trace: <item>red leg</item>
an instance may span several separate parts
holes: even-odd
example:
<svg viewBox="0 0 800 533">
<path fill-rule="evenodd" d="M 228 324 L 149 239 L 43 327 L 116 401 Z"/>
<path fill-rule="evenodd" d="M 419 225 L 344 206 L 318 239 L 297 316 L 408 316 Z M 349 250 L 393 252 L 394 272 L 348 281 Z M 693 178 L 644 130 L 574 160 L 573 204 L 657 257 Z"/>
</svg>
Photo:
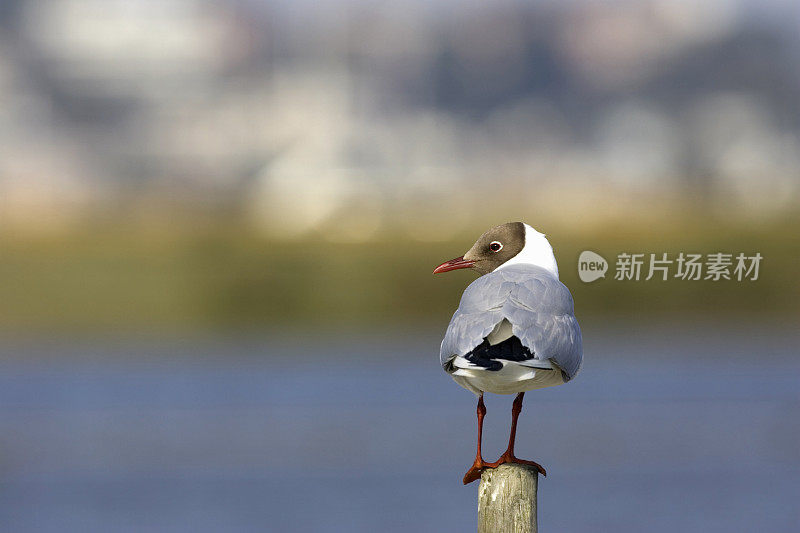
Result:
<svg viewBox="0 0 800 533">
<path fill-rule="evenodd" d="M 518 417 L 521 412 L 524 396 L 524 392 L 520 392 L 516 397 L 513 403 L 512 410 L 512 423 L 510 432 L 508 448 L 500 458 L 495 463 L 483 463 L 484 468 L 495 468 L 500 465 L 506 463 L 514 463 L 523 464 L 535 467 L 542 475 L 546 476 L 546 472 L 544 468 L 536 462 L 518 459 L 514 454 L 514 449 Z"/>
<path fill-rule="evenodd" d="M 486 414 L 486 410 L 483 399 L 483 393 L 481 393 L 478 400 L 477 409 L 478 428 L 477 447 L 475 460 L 472 466 L 464 476 L 463 481 L 465 485 L 480 478 L 483 469 L 485 464 L 482 458 L 481 448 L 482 438 L 482 432 L 483 420 Z"/>
<path fill-rule="evenodd" d="M 512 457 L 513 455 L 518 418 L 521 412 L 524 396 L 524 392 L 519 392 L 515 399 L 512 406 L 512 421 L 507 451 Z"/>
</svg>

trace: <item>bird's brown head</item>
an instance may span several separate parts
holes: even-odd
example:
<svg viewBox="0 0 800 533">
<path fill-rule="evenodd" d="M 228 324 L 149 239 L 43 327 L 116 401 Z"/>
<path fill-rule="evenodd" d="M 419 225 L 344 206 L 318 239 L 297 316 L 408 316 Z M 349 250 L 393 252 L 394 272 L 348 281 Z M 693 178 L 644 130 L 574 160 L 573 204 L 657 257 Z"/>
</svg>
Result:
<svg viewBox="0 0 800 533">
<path fill-rule="evenodd" d="M 483 275 L 493 271 L 501 265 L 517 255 L 525 246 L 526 231 L 523 222 L 510 222 L 492 228 L 484 233 L 464 255 L 441 264 L 433 272 L 434 274 L 459 269 L 469 268 Z"/>
</svg>

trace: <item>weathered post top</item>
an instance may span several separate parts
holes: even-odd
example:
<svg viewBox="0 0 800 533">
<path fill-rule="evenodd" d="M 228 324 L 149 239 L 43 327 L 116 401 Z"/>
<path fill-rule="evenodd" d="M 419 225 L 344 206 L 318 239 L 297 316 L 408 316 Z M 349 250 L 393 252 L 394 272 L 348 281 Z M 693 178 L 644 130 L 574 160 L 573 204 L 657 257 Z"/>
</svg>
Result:
<svg viewBox="0 0 800 533">
<path fill-rule="evenodd" d="M 496 468 L 490 468 L 483 471 L 479 488 L 478 515 L 478 533 L 537 533 L 537 501 L 538 473 L 535 468 L 519 464 L 503 464 Z"/>
</svg>

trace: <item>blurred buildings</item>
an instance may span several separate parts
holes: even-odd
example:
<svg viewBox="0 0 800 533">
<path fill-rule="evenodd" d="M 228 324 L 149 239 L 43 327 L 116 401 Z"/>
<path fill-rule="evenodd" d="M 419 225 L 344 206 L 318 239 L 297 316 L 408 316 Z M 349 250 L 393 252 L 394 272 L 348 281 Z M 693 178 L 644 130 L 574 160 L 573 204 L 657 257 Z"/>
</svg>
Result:
<svg viewBox="0 0 800 533">
<path fill-rule="evenodd" d="M 99 215 L 135 220 L 174 216 L 175 209 L 241 215 L 274 236 L 294 236 L 325 227 L 329 237 L 349 241 L 369 239 L 385 228 L 398 226 L 419 239 L 445 239 L 458 228 L 471 205 L 502 204 L 496 195 L 544 210 L 564 191 L 580 191 L 579 202 L 597 216 L 633 198 L 691 198 L 703 205 L 758 216 L 796 208 L 800 194 L 800 7 L 793 2 L 728 0 L 692 3 L 657 0 L 610 2 L 401 2 L 227 0 L 14 0 L 0 10 L 0 228 L 29 229 L 64 226 Z M 564 210 L 554 203 L 553 217 Z"/>
</svg>

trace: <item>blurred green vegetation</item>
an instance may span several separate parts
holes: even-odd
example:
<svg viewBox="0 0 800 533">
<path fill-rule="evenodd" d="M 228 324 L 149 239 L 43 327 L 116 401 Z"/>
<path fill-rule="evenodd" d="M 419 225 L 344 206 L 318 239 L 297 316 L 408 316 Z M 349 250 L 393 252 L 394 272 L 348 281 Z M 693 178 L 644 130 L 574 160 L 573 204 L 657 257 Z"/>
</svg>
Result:
<svg viewBox="0 0 800 533">
<path fill-rule="evenodd" d="M 103 332 L 182 332 L 326 325 L 359 328 L 371 325 L 428 323 L 446 325 L 463 289 L 475 276 L 468 270 L 433 276 L 430 271 L 441 262 L 464 253 L 482 230 L 467 230 L 445 243 L 416 242 L 391 231 L 368 243 L 333 243 L 320 237 L 283 241 L 267 239 L 241 226 L 209 226 L 195 231 L 135 231 L 123 228 L 75 232 L 47 237 L 13 237 L 6 234 L 0 238 L 0 332 L 6 333 Z M 800 247 L 797 217 L 758 224 L 685 217 L 665 223 L 608 223 L 587 229 L 545 228 L 555 248 L 562 279 L 574 294 L 579 319 L 637 318 L 642 320 L 715 319 L 756 316 L 763 319 L 796 320 L 799 314 L 800 285 L 796 268 Z M 763 256 L 759 281 L 615 281 L 612 276 L 617 253 L 684 252 L 760 252 Z M 588 248 L 607 258 L 611 266 L 605 279 L 586 285 L 577 279 L 576 264 L 579 253 Z"/>
</svg>

